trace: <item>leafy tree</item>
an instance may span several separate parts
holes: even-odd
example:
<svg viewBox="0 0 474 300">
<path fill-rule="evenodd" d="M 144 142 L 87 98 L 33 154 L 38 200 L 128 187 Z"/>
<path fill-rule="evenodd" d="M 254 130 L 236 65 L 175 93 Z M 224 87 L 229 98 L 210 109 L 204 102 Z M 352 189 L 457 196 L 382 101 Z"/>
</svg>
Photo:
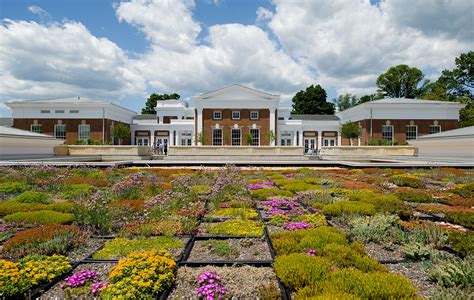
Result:
<svg viewBox="0 0 474 300">
<path fill-rule="evenodd" d="M 474 51 L 469 51 L 471 52 L 461 54 L 460 56 L 455 59 L 456 68 L 452 70 L 444 70 L 442 74 L 438 80 L 439 84 L 444 86 L 448 95 L 458 97 L 467 97 L 474 100 Z"/>
<path fill-rule="evenodd" d="M 333 100 L 340 111 L 342 111 L 359 104 L 359 100 L 355 95 L 347 94 L 343 94 L 345 95 L 340 95 L 335 99 Z"/>
<path fill-rule="evenodd" d="M 377 79 L 376 84 L 380 91 L 385 96 L 397 98 L 415 98 L 422 95 L 429 81 L 425 81 L 421 83 L 424 76 L 420 70 L 416 68 L 412 68 L 407 65 L 399 65 L 394 67 L 390 67 L 386 72 L 380 75 Z"/>
<path fill-rule="evenodd" d="M 341 129 L 341 133 L 342 137 L 347 138 L 350 140 L 350 144 L 352 147 L 353 143 L 353 138 L 358 138 L 360 130 L 358 125 L 350 121 L 342 125 Z"/>
<path fill-rule="evenodd" d="M 459 126 L 462 127 L 474 126 L 474 102 L 473 100 L 469 100 L 468 99 L 467 104 L 464 108 L 460 110 L 459 115 Z"/>
<path fill-rule="evenodd" d="M 178 100 L 180 97 L 180 95 L 175 93 L 171 94 L 158 94 L 152 93 L 148 98 L 146 102 L 145 106 L 142 110 L 141 114 L 156 114 L 155 108 L 157 104 L 158 101 L 168 100 L 170 99 L 174 99 Z"/>
<path fill-rule="evenodd" d="M 301 90 L 292 98 L 293 104 L 293 113 L 298 114 L 334 114 L 335 107 L 333 103 L 327 102 L 327 95 L 325 90 L 319 85 L 315 86 L 311 85 L 312 86 L 307 87 L 305 91 Z"/>
<path fill-rule="evenodd" d="M 384 95 L 380 93 L 376 93 L 376 94 L 367 95 L 360 97 L 358 105 L 359 104 L 361 104 L 367 102 L 376 100 L 383 99 Z"/>
<path fill-rule="evenodd" d="M 116 126 L 115 124 L 112 130 L 112 136 L 116 139 L 118 140 L 119 145 L 122 145 L 123 139 L 129 138 L 131 133 L 130 132 L 130 127 L 124 124 L 117 124 Z"/>
</svg>

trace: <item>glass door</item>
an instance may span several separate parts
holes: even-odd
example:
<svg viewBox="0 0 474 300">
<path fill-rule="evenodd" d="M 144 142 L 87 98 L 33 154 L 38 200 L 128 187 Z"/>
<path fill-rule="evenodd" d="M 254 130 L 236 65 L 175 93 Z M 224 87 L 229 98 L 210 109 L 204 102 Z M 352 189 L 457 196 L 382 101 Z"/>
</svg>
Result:
<svg viewBox="0 0 474 300">
<path fill-rule="evenodd" d="M 137 145 L 140 146 L 149 146 L 149 137 L 137 137 Z"/>
<path fill-rule="evenodd" d="M 314 151 L 315 153 L 316 145 L 316 139 L 314 138 L 304 138 L 304 150 L 306 154 L 310 153 L 311 155 Z"/>
</svg>

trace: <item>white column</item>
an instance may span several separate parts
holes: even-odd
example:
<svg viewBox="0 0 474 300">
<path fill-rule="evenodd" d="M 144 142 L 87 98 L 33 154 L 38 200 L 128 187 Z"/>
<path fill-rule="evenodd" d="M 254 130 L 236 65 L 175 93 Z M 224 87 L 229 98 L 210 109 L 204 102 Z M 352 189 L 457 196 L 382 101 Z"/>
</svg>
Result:
<svg viewBox="0 0 474 300">
<path fill-rule="evenodd" d="M 204 139 L 203 132 L 203 123 L 202 125 L 203 119 L 202 115 L 203 111 L 202 108 L 198 108 L 197 111 L 197 133 L 198 137 L 200 134 Z M 202 142 L 198 142 L 198 145 L 202 146 Z"/>
<path fill-rule="evenodd" d="M 304 146 L 303 135 L 303 131 L 302 129 L 299 133 L 299 146 Z"/>
<path fill-rule="evenodd" d="M 321 149 L 322 143 L 322 132 L 318 130 L 317 133 L 317 148 L 320 149 Z"/>
<path fill-rule="evenodd" d="M 133 129 L 131 133 L 131 145 L 136 145 L 135 136 L 135 130 Z"/>
<path fill-rule="evenodd" d="M 180 143 L 180 131 L 177 130 L 176 133 L 176 141 L 175 145 L 178 146 L 182 145 Z"/>
<path fill-rule="evenodd" d="M 294 131 L 293 136 L 293 146 L 298 146 L 297 143 L 297 131 Z"/>
<path fill-rule="evenodd" d="M 339 131 L 337 131 L 337 146 L 341 146 L 342 144 L 342 139 L 341 132 Z"/>
<path fill-rule="evenodd" d="M 154 130 L 150 130 L 150 147 L 153 148 L 155 147 L 155 137 Z"/>
<path fill-rule="evenodd" d="M 169 135 L 168 146 L 172 146 L 174 134 L 173 136 L 173 130 L 170 129 L 169 131 Z"/>
<path fill-rule="evenodd" d="M 274 109 L 270 109 L 270 131 L 273 132 L 274 137 L 276 138 L 277 136 L 275 130 L 275 111 Z M 274 140 L 270 142 L 270 146 L 275 146 L 275 140 Z"/>
</svg>

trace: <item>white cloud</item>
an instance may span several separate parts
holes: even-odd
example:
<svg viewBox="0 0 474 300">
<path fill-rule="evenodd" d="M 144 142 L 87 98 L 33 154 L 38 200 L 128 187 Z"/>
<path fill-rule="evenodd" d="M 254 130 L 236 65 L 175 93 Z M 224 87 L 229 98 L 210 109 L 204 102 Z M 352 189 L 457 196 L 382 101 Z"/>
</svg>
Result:
<svg viewBox="0 0 474 300">
<path fill-rule="evenodd" d="M 273 12 L 263 7 L 258 7 L 256 12 L 257 16 L 257 23 L 261 23 L 266 22 L 272 18 L 273 16 Z"/>
<path fill-rule="evenodd" d="M 192 11 L 195 5 L 193 0 L 133 0 L 129 2 L 122 2 L 116 6 L 116 13 L 119 20 L 124 21 L 133 25 L 146 34 L 147 38 L 154 44 L 166 49 L 170 49 L 176 51 L 187 51 L 197 44 L 196 38 L 201 30 L 201 26 L 192 19 Z"/>
<path fill-rule="evenodd" d="M 427 13 L 418 7 L 409 7 L 414 1 L 387 1 L 378 7 L 370 5 L 369 0 L 359 1 L 331 0 L 304 0 L 292 1 L 274 0 L 276 11 L 269 24 L 283 46 L 292 57 L 315 70 L 318 76 L 318 82 L 343 90 L 351 90 L 359 94 L 365 93 L 370 89 L 375 90 L 375 78 L 389 67 L 398 64 L 405 63 L 415 67 L 432 70 L 438 72 L 453 65 L 454 58 L 462 52 L 473 48 L 473 39 L 464 40 L 448 33 L 453 29 L 435 25 L 440 19 L 431 20 L 432 25 L 438 29 L 428 32 L 426 28 L 429 24 L 423 25 L 410 22 Z M 434 16 L 441 16 L 443 11 L 448 8 L 450 12 L 444 18 L 453 18 L 462 24 L 455 28 L 465 26 L 470 28 L 467 20 L 462 15 L 458 8 L 450 8 L 457 0 L 433 7 L 427 1 L 425 9 L 432 11 L 427 15 Z M 405 19 L 398 17 L 398 12 L 411 15 Z M 398 10 L 392 8 L 398 4 Z M 462 3 L 471 2 L 467 0 Z"/>
<path fill-rule="evenodd" d="M 32 5 L 33 6 L 29 6 L 28 9 L 31 13 L 42 16 L 49 16 L 49 13 L 45 10 L 38 6 Z"/>
<path fill-rule="evenodd" d="M 0 96 L 5 99 L 24 98 L 52 97 L 71 95 L 86 95 L 96 97 L 117 98 L 124 94 L 142 93 L 145 88 L 144 81 L 122 49 L 108 39 L 95 37 L 80 23 L 75 22 L 55 23 L 44 25 L 34 22 L 5 20 L 0 23 Z"/>
<path fill-rule="evenodd" d="M 149 37 L 152 44 L 151 50 L 145 54 L 137 61 L 137 65 L 143 74 L 149 81 L 152 87 L 159 90 L 197 93 L 232 83 L 241 83 L 272 91 L 284 92 L 301 88 L 313 80 L 311 73 L 304 66 L 300 66 L 271 40 L 266 32 L 257 26 L 237 24 L 214 25 L 208 28 L 208 34 L 203 45 L 196 39 L 202 29 L 192 17 L 193 3 L 189 1 L 177 2 L 172 6 L 166 1 L 135 1 L 123 3 L 117 6 L 117 14 L 120 20 L 130 22 L 145 33 Z M 160 14 L 168 16 L 169 22 L 157 21 L 146 13 L 151 7 Z M 168 28 L 174 28 L 173 32 L 168 33 Z"/>
</svg>

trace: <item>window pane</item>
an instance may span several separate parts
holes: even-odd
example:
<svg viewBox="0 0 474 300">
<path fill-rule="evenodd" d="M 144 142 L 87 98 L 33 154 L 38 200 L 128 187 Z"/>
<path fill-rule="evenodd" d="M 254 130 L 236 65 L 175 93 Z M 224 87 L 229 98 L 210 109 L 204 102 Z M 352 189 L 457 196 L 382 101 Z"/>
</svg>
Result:
<svg viewBox="0 0 474 300">
<path fill-rule="evenodd" d="M 260 142 L 259 129 L 250 129 L 251 141 L 251 146 L 259 146 Z"/>
<path fill-rule="evenodd" d="M 441 126 L 439 125 L 431 125 L 430 128 L 430 134 L 438 133 L 441 132 Z"/>
<path fill-rule="evenodd" d="M 383 125 L 382 128 L 382 139 L 386 140 L 393 141 L 393 126 L 391 125 Z"/>
<path fill-rule="evenodd" d="M 31 131 L 37 133 L 42 133 L 42 125 L 38 124 L 34 124 L 32 125 L 31 126 Z"/>
<path fill-rule="evenodd" d="M 418 138 L 417 137 L 417 126 L 415 125 L 407 125 L 406 130 L 406 140 L 410 140 Z"/>
<path fill-rule="evenodd" d="M 252 111 L 250 114 L 250 119 L 255 120 L 259 119 L 259 112 L 257 111 Z"/>
<path fill-rule="evenodd" d="M 90 125 L 86 125 L 82 124 L 80 125 L 79 126 L 79 135 L 78 139 L 81 140 L 86 141 L 90 139 Z"/>
<path fill-rule="evenodd" d="M 213 129 L 213 145 L 216 146 L 221 146 L 222 144 L 222 129 Z"/>
<path fill-rule="evenodd" d="M 241 144 L 241 130 L 239 129 L 232 129 L 231 133 L 232 135 L 232 146 L 240 146 Z"/>
<path fill-rule="evenodd" d="M 63 124 L 59 124 L 54 126 L 54 134 L 55 138 L 60 139 L 66 139 L 66 125 Z"/>
</svg>

